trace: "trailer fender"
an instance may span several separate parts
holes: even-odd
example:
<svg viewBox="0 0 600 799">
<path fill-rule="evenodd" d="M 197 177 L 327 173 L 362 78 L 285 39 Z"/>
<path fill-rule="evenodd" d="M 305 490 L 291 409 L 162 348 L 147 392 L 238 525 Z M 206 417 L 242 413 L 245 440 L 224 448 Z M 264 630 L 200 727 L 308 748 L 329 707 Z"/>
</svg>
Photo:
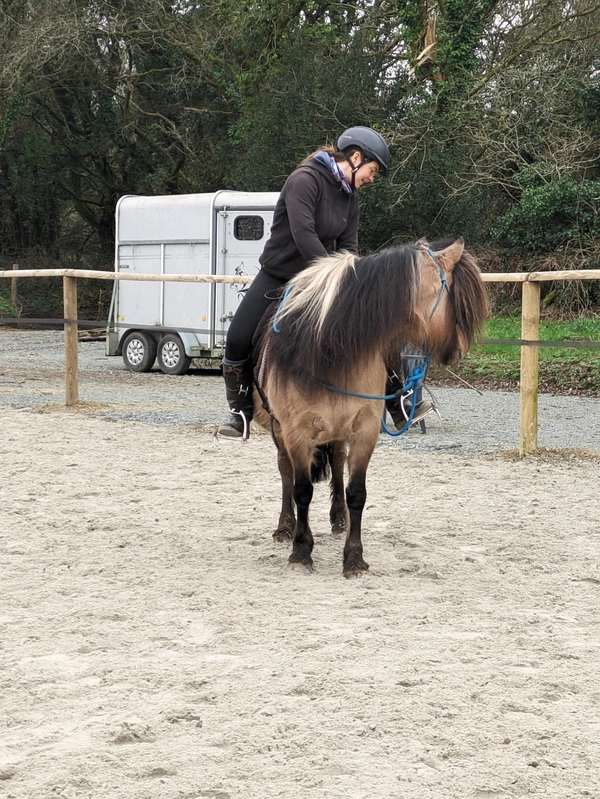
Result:
<svg viewBox="0 0 600 799">
<path fill-rule="evenodd" d="M 201 357 L 201 348 L 195 334 L 187 332 L 175 331 L 181 339 L 186 353 L 189 357 L 196 358 Z"/>
</svg>

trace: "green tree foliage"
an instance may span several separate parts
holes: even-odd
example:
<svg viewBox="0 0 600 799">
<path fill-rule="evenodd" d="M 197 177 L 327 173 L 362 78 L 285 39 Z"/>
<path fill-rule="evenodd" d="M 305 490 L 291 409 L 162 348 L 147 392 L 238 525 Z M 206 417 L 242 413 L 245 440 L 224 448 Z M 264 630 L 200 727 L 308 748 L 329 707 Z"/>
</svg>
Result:
<svg viewBox="0 0 600 799">
<path fill-rule="evenodd" d="M 524 173 L 520 176 L 524 189 L 520 198 L 498 221 L 493 232 L 498 239 L 509 246 L 516 246 L 530 253 L 537 254 L 564 248 L 572 241 L 583 242 L 600 236 L 600 180 L 576 180 L 569 175 L 549 183 L 540 183 L 536 175 Z"/>
<path fill-rule="evenodd" d="M 0 204 L 0 227 L 4 249 L 14 252 L 21 252 L 40 247 L 53 253 L 55 243 L 60 235 L 62 223 L 62 206 L 66 196 L 57 189 L 57 177 L 59 173 L 61 160 L 60 155 L 50 139 L 40 135 L 38 130 L 24 116 L 12 126 L 10 142 L 0 154 L 0 185 L 2 189 L 2 200 Z"/>
<path fill-rule="evenodd" d="M 399 4 L 402 16 L 410 13 L 407 23 L 413 72 L 410 90 L 404 104 L 405 118 L 393 131 L 399 167 L 394 178 L 405 187 L 403 205 L 412 211 L 404 219 L 400 235 L 463 233 L 469 240 L 483 244 L 493 241 L 498 219 L 519 202 L 524 189 L 522 174 L 536 173 L 547 186 L 570 175 L 575 183 L 596 176 L 599 159 L 597 119 L 597 58 L 600 27 L 600 3 L 575 1 L 567 6 L 558 2 L 521 3 L 501 2 L 477 3 L 466 0 Z M 540 250 L 551 245 L 551 238 L 539 243 Z"/>
<path fill-rule="evenodd" d="M 212 157 L 213 143 L 227 136 L 221 120 L 231 113 L 228 94 L 219 83 L 219 67 L 208 71 L 215 80 L 206 80 L 204 62 L 198 55 L 194 36 L 205 28 L 187 30 L 184 21 L 168 3 L 142 2 L 91 3 L 50 0 L 45 4 L 13 3 L 21 13 L 21 24 L 13 20 L 14 35 L 0 79 L 5 105 L 22 98 L 19 118 L 27 128 L 29 153 L 33 156 L 32 169 L 50 148 L 54 158 L 46 161 L 48 178 L 54 183 L 57 212 L 73 211 L 96 241 L 110 253 L 115 205 L 119 197 L 127 193 L 173 193 L 197 188 L 182 174 L 187 162 L 203 151 L 203 188 L 218 187 L 222 178 L 218 158 Z M 15 162 L 23 159 L 23 137 L 18 126 L 13 125 L 5 140 L 3 151 L 5 184 L 17 188 L 18 184 L 11 177 L 17 169 Z M 32 216 L 28 227 L 36 229 L 36 219 Z M 45 245 L 47 240 L 41 236 L 36 244 Z"/>
</svg>

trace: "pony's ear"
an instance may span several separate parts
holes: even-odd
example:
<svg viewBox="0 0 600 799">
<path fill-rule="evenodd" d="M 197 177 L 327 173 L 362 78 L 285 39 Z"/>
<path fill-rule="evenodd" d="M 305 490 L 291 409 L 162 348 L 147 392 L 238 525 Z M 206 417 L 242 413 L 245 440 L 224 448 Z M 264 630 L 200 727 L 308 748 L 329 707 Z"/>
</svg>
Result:
<svg viewBox="0 0 600 799">
<path fill-rule="evenodd" d="M 436 253 L 437 258 L 444 263 L 447 268 L 450 268 L 460 260 L 464 250 L 464 238 L 461 236 L 450 245 L 440 252 Z"/>
</svg>

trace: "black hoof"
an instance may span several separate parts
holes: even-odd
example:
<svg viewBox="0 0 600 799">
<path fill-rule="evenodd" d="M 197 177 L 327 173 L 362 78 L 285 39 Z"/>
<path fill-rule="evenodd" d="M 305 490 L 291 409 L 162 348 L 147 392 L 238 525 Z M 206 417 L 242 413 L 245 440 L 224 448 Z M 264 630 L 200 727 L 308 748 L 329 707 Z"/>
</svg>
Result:
<svg viewBox="0 0 600 799">
<path fill-rule="evenodd" d="M 361 560 L 361 561 L 349 565 L 345 567 L 344 566 L 343 575 L 346 579 L 359 578 L 363 577 L 368 575 L 369 571 L 369 565 L 365 562 Z"/>
<path fill-rule="evenodd" d="M 278 543 L 290 543 L 293 537 L 293 533 L 289 529 L 285 528 L 278 528 L 273 534 L 273 540 Z"/>
<path fill-rule="evenodd" d="M 288 560 L 288 570 L 295 571 L 301 573 L 308 574 L 312 574 L 313 570 L 313 565 L 312 560 L 306 561 L 294 561 Z"/>
</svg>

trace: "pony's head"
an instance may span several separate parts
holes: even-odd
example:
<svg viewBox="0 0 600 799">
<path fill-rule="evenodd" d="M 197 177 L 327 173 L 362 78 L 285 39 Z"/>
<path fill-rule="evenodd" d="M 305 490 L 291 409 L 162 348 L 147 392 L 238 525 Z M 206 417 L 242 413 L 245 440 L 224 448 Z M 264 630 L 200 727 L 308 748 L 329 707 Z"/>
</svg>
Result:
<svg viewBox="0 0 600 799">
<path fill-rule="evenodd" d="M 489 300 L 476 261 L 464 248 L 463 237 L 451 242 L 434 242 L 430 244 L 424 240 L 417 242 L 416 246 L 420 254 L 420 281 L 417 304 L 417 313 L 422 320 L 424 333 L 428 348 L 434 360 L 444 365 L 455 362 L 466 354 L 474 337 L 489 314 Z"/>
</svg>

